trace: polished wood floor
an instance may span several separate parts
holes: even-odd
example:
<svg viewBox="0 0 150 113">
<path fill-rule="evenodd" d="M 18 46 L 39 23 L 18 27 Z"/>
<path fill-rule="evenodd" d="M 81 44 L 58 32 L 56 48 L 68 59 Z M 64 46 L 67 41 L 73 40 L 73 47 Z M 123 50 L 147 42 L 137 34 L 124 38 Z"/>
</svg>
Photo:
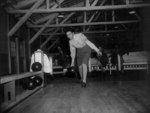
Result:
<svg viewBox="0 0 150 113">
<path fill-rule="evenodd" d="M 90 76 L 88 77 L 88 81 L 87 88 L 82 88 L 78 80 L 76 79 L 69 78 L 63 77 L 58 77 L 48 83 L 48 84 L 44 89 L 43 94 L 42 92 L 35 95 L 31 97 L 24 102 L 20 104 L 14 109 L 9 112 L 12 113 L 150 113 L 150 84 L 148 80 L 134 80 L 116 81 L 108 79 L 104 79 L 100 76 L 102 75 L 98 75 L 94 76 Z"/>
</svg>

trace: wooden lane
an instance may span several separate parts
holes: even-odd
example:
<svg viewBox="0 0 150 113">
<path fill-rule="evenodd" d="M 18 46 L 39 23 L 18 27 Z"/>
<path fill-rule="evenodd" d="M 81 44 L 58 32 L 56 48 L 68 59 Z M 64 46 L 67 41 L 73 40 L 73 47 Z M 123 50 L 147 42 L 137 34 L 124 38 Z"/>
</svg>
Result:
<svg viewBox="0 0 150 113">
<path fill-rule="evenodd" d="M 140 86 L 138 83 L 141 81 L 137 82 L 123 82 L 121 86 L 117 85 L 115 85 L 110 81 L 101 81 L 97 78 L 93 79 L 89 78 L 89 82 L 87 88 L 81 88 L 81 87 L 78 81 L 70 79 L 71 78 L 57 78 L 47 86 L 44 90 L 44 94 L 40 93 L 29 99 L 22 104 L 21 104 L 10 112 L 11 113 L 148 113 L 150 109 L 148 107 L 150 104 L 150 96 L 148 96 L 147 91 L 144 91 L 145 84 L 140 83 Z M 146 86 L 148 91 L 148 86 Z M 138 97 L 142 97 L 143 98 L 138 98 Z M 144 101 L 144 99 L 146 100 L 148 101 Z"/>
</svg>

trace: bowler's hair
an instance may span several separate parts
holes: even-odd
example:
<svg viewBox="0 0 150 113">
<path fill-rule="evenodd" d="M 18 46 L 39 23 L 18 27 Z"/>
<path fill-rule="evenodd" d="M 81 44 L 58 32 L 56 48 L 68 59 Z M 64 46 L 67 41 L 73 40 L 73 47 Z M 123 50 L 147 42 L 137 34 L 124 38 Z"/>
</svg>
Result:
<svg viewBox="0 0 150 113">
<path fill-rule="evenodd" d="M 72 27 L 68 27 L 64 29 L 65 34 L 69 31 L 74 32 L 74 29 Z"/>
</svg>

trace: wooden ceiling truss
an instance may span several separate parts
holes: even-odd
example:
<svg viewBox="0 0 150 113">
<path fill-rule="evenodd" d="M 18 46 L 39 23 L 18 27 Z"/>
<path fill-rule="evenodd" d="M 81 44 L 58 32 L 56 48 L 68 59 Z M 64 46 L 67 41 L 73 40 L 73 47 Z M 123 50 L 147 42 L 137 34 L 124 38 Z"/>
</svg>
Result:
<svg viewBox="0 0 150 113">
<path fill-rule="evenodd" d="M 120 19 L 120 18 L 116 13 L 116 11 L 125 10 L 129 11 L 129 9 L 132 10 L 138 9 L 144 7 L 149 7 L 150 5 L 150 4 L 143 2 L 143 0 L 121 0 L 120 4 L 117 4 L 115 0 L 107 1 L 109 0 L 80 0 L 76 1 L 70 0 L 21 0 L 23 1 L 15 0 L 19 2 L 16 4 L 12 4 L 12 6 L 6 7 L 7 12 L 11 14 L 18 15 L 22 16 L 21 17 L 17 23 L 12 27 L 8 33 L 9 37 L 13 35 L 22 25 L 26 23 L 27 26 L 32 29 L 36 31 L 37 31 L 29 41 L 29 44 L 31 44 L 41 35 L 42 35 L 48 38 L 40 45 L 41 48 L 45 46 L 51 39 L 57 35 L 60 35 L 64 33 L 63 30 L 66 27 L 70 27 L 74 26 L 76 27 L 80 27 L 83 33 L 99 33 L 116 32 L 120 32 L 124 31 L 129 28 L 125 24 L 130 24 L 139 23 L 141 19 L 140 15 L 136 12 L 132 15 L 132 19 Z M 119 25 L 123 28 L 121 29 L 109 29 L 110 24 L 112 26 Z M 58 18 L 59 13 L 64 14 L 64 18 Z M 97 30 L 99 29 L 95 29 L 99 26 L 103 26 L 103 29 Z M 50 49 L 54 46 L 51 46 L 47 49 Z M 56 42 L 53 43 L 57 43 L 57 39 L 56 37 Z M 134 2 L 137 1 L 136 3 Z M 39 29 L 38 31 L 36 30 Z"/>
</svg>

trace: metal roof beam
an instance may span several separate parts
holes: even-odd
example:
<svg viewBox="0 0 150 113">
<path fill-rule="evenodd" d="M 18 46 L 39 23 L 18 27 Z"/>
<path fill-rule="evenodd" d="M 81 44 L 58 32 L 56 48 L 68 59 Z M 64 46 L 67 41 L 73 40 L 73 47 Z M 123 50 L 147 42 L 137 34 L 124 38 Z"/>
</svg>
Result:
<svg viewBox="0 0 150 113">
<path fill-rule="evenodd" d="M 8 10 L 8 13 L 25 13 L 29 11 L 33 13 L 48 13 L 61 12 L 65 12 L 80 11 L 88 11 L 103 10 L 114 10 L 125 9 L 134 8 L 149 7 L 150 5 L 150 4 L 142 3 L 144 4 L 136 4 L 120 5 L 110 5 L 100 6 L 96 6 L 92 7 L 94 6 L 86 7 L 87 6 L 81 7 L 74 7 L 64 8 L 48 9 L 42 9 L 26 10 L 12 10 L 14 9 Z"/>
<path fill-rule="evenodd" d="M 35 22 L 37 24 L 41 23 L 45 21 L 50 17 L 52 16 L 50 15 L 43 17 Z M 84 5 L 83 1 L 82 3 L 75 5 L 78 6 L 83 6 Z M 59 5 L 55 4 L 55 7 L 51 8 L 53 9 L 57 9 L 55 8 Z M 60 1 L 61 4 L 64 0 L 61 0 L 63 1 Z M 73 7 L 75 7 L 74 5 Z"/>
<path fill-rule="evenodd" d="M 121 32 L 126 31 L 124 29 L 122 30 L 110 30 L 104 31 L 106 30 L 101 31 L 103 30 L 99 31 L 83 31 L 84 34 L 90 34 L 95 33 L 93 34 L 98 33 L 110 33 L 117 32 Z M 44 33 L 40 34 L 45 36 L 46 35 L 51 35 L 51 33 Z M 63 32 L 59 33 L 55 33 L 55 35 L 61 35 L 65 33 Z"/>
<path fill-rule="evenodd" d="M 104 25 L 108 24 L 106 25 L 111 24 L 126 24 L 133 23 L 137 23 L 140 21 L 136 20 L 129 20 L 125 21 L 113 21 L 115 22 L 111 21 L 109 21 L 105 22 L 107 21 L 103 22 L 99 22 L 85 23 L 76 23 L 64 24 L 60 24 L 46 25 L 47 26 L 43 25 L 30 25 L 29 27 L 33 28 L 40 27 L 44 27 L 42 26 L 49 27 L 62 27 L 75 26 L 83 26 L 96 25 Z"/>
</svg>

